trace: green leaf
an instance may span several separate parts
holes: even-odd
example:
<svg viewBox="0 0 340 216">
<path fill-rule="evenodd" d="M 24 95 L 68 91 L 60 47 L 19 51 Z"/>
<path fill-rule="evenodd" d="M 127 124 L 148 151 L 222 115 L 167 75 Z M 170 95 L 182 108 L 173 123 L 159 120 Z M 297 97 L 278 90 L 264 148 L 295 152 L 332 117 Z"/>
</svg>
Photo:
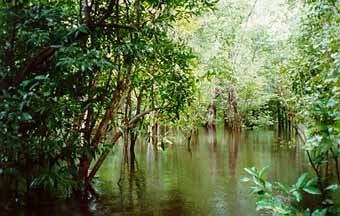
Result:
<svg viewBox="0 0 340 216">
<path fill-rule="evenodd" d="M 28 113 L 26 112 L 25 111 L 22 115 L 23 120 L 26 121 L 32 120 L 32 116 Z"/>
<path fill-rule="evenodd" d="M 280 190 L 287 194 L 289 193 L 289 188 L 282 184 L 283 183 L 277 182 L 277 185 Z"/>
<path fill-rule="evenodd" d="M 293 194 L 297 202 L 300 202 L 302 200 L 302 196 L 300 192 L 298 191 L 294 191 Z"/>
<path fill-rule="evenodd" d="M 318 188 L 312 187 L 304 187 L 303 190 L 308 193 L 310 194 L 319 195 L 321 194 L 320 190 Z"/>
<path fill-rule="evenodd" d="M 306 184 L 308 176 L 308 173 L 305 173 L 301 175 L 297 181 L 295 185 L 296 187 L 296 188 L 300 189 Z"/>
<path fill-rule="evenodd" d="M 261 201 L 257 201 L 256 204 L 256 210 L 258 211 L 264 209 L 272 209 L 274 205 L 274 202 L 271 200 L 259 200 Z"/>
<path fill-rule="evenodd" d="M 329 209 L 325 208 L 321 210 L 319 209 L 315 210 L 312 214 L 312 216 L 326 216 L 328 210 Z"/>
<path fill-rule="evenodd" d="M 29 83 L 30 85 L 31 80 L 23 80 L 25 81 L 21 82 L 20 86 L 24 87 L 28 86 Z"/>
<path fill-rule="evenodd" d="M 333 108 L 336 104 L 337 106 L 338 101 L 331 98 L 328 102 L 327 105 L 328 108 Z"/>
<path fill-rule="evenodd" d="M 267 190 L 271 192 L 272 192 L 272 185 L 269 181 L 268 183 L 266 180 L 264 185 Z"/>
<path fill-rule="evenodd" d="M 326 190 L 330 190 L 334 191 L 337 190 L 338 186 L 337 184 L 333 184 L 328 186 L 324 189 Z"/>
<path fill-rule="evenodd" d="M 39 75 L 35 77 L 34 78 L 34 79 L 39 80 L 47 80 L 48 79 L 48 75 Z"/>
<path fill-rule="evenodd" d="M 310 179 L 310 181 L 309 179 L 305 185 L 306 186 L 312 186 L 316 185 L 316 184 L 318 181 L 317 177 L 314 177 Z"/>
<path fill-rule="evenodd" d="M 268 169 L 268 166 L 267 166 L 263 168 L 259 171 L 259 176 L 258 174 L 259 178 L 263 178 L 266 173 Z"/>
<path fill-rule="evenodd" d="M 83 25 L 79 26 L 78 30 L 80 31 L 78 32 L 87 33 L 88 33 L 88 28 L 86 27 L 88 26 Z"/>
<path fill-rule="evenodd" d="M 50 188 L 52 188 L 54 185 L 54 181 L 52 177 L 50 176 L 46 176 L 45 181 L 46 181 L 45 184 Z"/>
<path fill-rule="evenodd" d="M 248 182 L 252 179 L 245 177 L 243 177 L 239 180 L 242 182 Z"/>
<path fill-rule="evenodd" d="M 256 176 L 257 178 L 257 171 L 255 167 L 251 167 L 253 168 L 244 168 L 244 170 L 248 173 L 253 176 Z"/>
<path fill-rule="evenodd" d="M 252 186 L 251 189 L 251 193 L 254 194 L 263 194 L 264 192 L 262 187 L 254 186 Z"/>
</svg>

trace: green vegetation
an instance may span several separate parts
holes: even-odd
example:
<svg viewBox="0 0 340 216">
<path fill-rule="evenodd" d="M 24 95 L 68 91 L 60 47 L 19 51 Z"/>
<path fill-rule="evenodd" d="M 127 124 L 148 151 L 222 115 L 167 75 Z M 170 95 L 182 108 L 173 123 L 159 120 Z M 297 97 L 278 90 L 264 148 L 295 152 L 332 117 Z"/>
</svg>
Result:
<svg viewBox="0 0 340 216">
<path fill-rule="evenodd" d="M 124 151 L 134 165 L 134 151 L 137 140 L 150 144 L 156 149 L 163 149 L 174 142 L 174 137 L 181 133 L 190 145 L 202 125 L 210 129 L 221 125 L 230 131 L 264 128 L 275 129 L 284 142 L 295 143 L 300 139 L 310 164 L 310 172 L 303 174 L 291 187 L 279 182 L 271 183 L 264 177 L 265 169 L 246 168 L 251 177 L 242 179 L 252 183 L 252 192 L 258 196 L 257 209 L 270 211 L 277 215 L 317 215 L 338 214 L 340 171 L 338 158 L 340 153 L 340 2 L 336 0 L 305 1 L 233 0 L 216 1 L 212 0 L 189 1 L 171 0 L 107 0 L 103 1 L 89 0 L 50 1 L 46 0 L 13 0 L 0 3 L 0 80 L 0 176 L 1 196 L 10 202 L 26 203 L 38 194 L 61 197 L 68 197 L 75 193 L 91 191 L 94 177 L 118 140 L 123 139 Z M 304 209 L 300 204 L 305 192 L 321 198 L 317 210 Z"/>
<path fill-rule="evenodd" d="M 181 42 L 169 37 L 169 27 L 173 20 L 187 18 L 213 7 L 212 1 L 118 1 L 109 1 L 13 1 L 1 3 L 1 48 L 1 72 L 0 138 L 2 173 L 10 186 L 2 192 L 10 196 L 29 196 L 32 192 L 57 190 L 68 196 L 73 190 L 84 190 L 90 186 L 90 181 L 106 156 L 108 151 L 122 134 L 131 141 L 131 152 L 139 130 L 149 125 L 157 131 L 157 122 L 163 120 L 175 120 L 190 102 L 194 91 L 194 78 L 189 64 L 193 56 L 192 51 Z M 143 119 L 146 114 L 151 114 L 151 118 Z M 96 167 L 90 172 L 91 162 Z M 113 138 L 106 135 L 114 133 Z"/>
<path fill-rule="evenodd" d="M 290 102 L 289 108 L 297 111 L 296 118 L 307 127 L 307 139 L 304 146 L 313 174 L 313 178 L 308 180 L 306 175 L 302 175 L 297 182 L 292 188 L 288 188 L 278 183 L 279 190 L 294 196 L 297 202 L 301 202 L 301 190 L 311 194 L 320 195 L 320 210 L 315 210 L 311 215 L 316 215 L 339 214 L 339 210 L 333 207 L 338 197 L 335 193 L 330 193 L 330 191 L 337 191 L 340 180 L 338 159 L 340 151 L 340 126 L 339 97 L 340 89 L 339 74 L 340 70 L 339 59 L 340 48 L 339 37 L 339 9 L 340 5 L 338 1 L 305 1 L 301 7 L 301 15 L 297 30 L 292 35 L 290 41 L 295 47 L 292 51 L 287 62 L 284 62 L 279 69 L 288 81 L 285 86 L 292 94 L 288 98 Z M 253 176 L 255 187 L 264 192 L 259 197 L 258 208 L 268 208 L 280 214 L 296 214 L 298 210 L 293 210 L 290 205 L 285 205 L 277 197 L 273 196 L 273 190 L 270 183 L 263 180 L 263 175 L 255 170 L 248 169 L 247 172 Z M 310 215 L 309 211 L 304 214 Z"/>
</svg>

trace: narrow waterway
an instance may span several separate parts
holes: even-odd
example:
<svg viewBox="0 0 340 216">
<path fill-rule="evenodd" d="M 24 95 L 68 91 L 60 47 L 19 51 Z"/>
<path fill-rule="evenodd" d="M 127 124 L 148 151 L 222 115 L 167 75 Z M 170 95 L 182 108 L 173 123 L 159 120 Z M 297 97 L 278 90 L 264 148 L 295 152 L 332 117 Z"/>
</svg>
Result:
<svg viewBox="0 0 340 216">
<path fill-rule="evenodd" d="M 124 157 L 122 144 L 117 145 L 114 152 L 99 171 L 95 186 L 98 195 L 93 197 L 87 202 L 80 202 L 70 201 L 52 205 L 47 205 L 22 212 L 21 215 L 80 215 L 103 215 L 107 216 L 122 215 L 150 215 L 154 216 L 175 215 L 195 216 L 200 215 L 208 216 L 229 215 L 259 215 L 255 211 L 255 200 L 248 192 L 248 186 L 239 179 L 246 174 L 242 168 L 254 166 L 259 168 L 269 166 L 268 178 L 286 183 L 294 183 L 298 176 L 308 167 L 308 163 L 304 156 L 302 149 L 279 139 L 274 131 L 246 131 L 239 134 L 232 134 L 219 129 L 216 133 L 208 133 L 203 130 L 191 140 L 191 146 L 184 142 L 168 146 L 163 150 L 155 151 L 152 147 L 141 142 L 136 147 L 136 162 L 131 165 L 128 158 Z"/>
</svg>

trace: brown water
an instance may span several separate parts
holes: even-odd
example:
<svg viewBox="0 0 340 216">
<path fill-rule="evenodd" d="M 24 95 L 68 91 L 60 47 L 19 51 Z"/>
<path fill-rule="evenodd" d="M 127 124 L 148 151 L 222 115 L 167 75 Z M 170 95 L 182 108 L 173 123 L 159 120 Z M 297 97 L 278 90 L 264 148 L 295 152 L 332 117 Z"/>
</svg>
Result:
<svg viewBox="0 0 340 216">
<path fill-rule="evenodd" d="M 274 131 L 246 131 L 239 134 L 230 134 L 221 130 L 208 135 L 204 130 L 193 140 L 190 146 L 185 143 L 179 143 L 162 150 L 155 151 L 152 147 L 144 143 L 136 145 L 136 162 L 131 166 L 124 157 L 122 144 L 116 146 L 114 153 L 108 159 L 98 174 L 95 186 L 98 195 L 91 197 L 89 201 L 72 201 L 50 204 L 41 202 L 41 206 L 21 211 L 16 215 L 69 215 L 73 216 L 90 215 L 96 216 L 102 215 L 109 216 L 122 215 L 126 216 L 143 215 L 157 216 L 170 215 L 180 215 L 191 216 L 202 215 L 206 216 L 211 215 L 228 215 L 235 216 L 259 215 L 255 210 L 255 200 L 248 192 L 247 186 L 240 182 L 240 177 L 246 175 L 242 168 L 254 166 L 260 168 L 266 166 L 270 167 L 268 175 L 270 179 L 274 179 L 287 183 L 294 183 L 299 175 L 309 167 L 302 150 L 298 147 L 289 148 L 287 143 L 279 142 Z"/>
</svg>

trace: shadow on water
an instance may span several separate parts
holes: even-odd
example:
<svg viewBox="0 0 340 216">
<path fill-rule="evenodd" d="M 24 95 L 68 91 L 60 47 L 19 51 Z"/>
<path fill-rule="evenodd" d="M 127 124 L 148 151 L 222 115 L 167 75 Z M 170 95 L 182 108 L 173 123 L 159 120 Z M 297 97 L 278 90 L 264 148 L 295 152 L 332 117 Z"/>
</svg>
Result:
<svg viewBox="0 0 340 216">
<path fill-rule="evenodd" d="M 270 166 L 269 178 L 292 184 L 308 165 L 301 148 L 295 147 L 281 147 L 282 143 L 276 142 L 277 134 L 272 131 L 245 131 L 241 133 L 232 133 L 219 129 L 210 129 L 194 133 L 189 142 L 179 143 L 159 151 L 152 145 L 140 142 L 136 144 L 135 154 L 129 156 L 122 143 L 117 146 L 115 153 L 110 156 L 99 171 L 94 187 L 96 192 L 87 199 L 74 199 L 62 202 L 41 202 L 41 205 L 24 210 L 20 210 L 14 215 L 47 215 L 52 216 L 66 215 L 77 216 L 83 215 L 87 216 L 142 215 L 152 215 L 156 216 L 173 215 L 258 215 L 255 211 L 255 199 L 249 195 L 247 186 L 238 180 L 245 174 L 242 168 L 254 166 L 259 167 Z"/>
</svg>

